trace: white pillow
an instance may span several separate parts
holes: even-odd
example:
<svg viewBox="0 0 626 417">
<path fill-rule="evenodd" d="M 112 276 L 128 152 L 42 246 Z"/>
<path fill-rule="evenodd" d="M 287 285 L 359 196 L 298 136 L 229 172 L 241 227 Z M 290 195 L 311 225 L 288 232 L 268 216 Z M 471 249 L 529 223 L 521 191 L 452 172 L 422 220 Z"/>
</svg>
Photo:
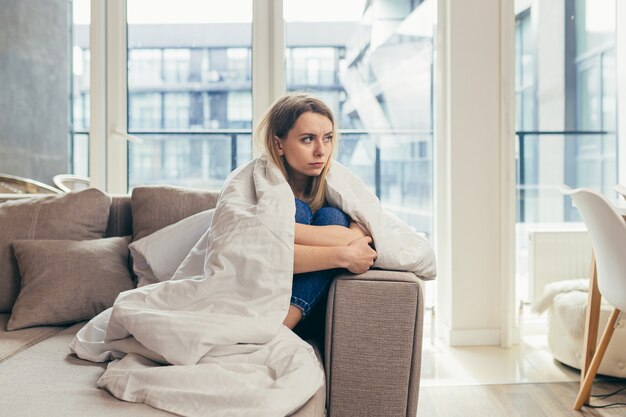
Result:
<svg viewBox="0 0 626 417">
<path fill-rule="evenodd" d="M 143 238 L 131 243 L 129 247 L 133 261 L 133 269 L 138 278 L 138 287 L 170 279 L 195 245 L 210 227 L 215 209 L 210 209 L 193 215 L 161 229 Z"/>
<path fill-rule="evenodd" d="M 209 236 L 210 230 L 209 228 L 199 240 L 182 262 L 171 278 L 173 280 L 177 280 L 197 276 L 204 276 L 204 265 L 209 242 L 208 238 Z"/>
</svg>

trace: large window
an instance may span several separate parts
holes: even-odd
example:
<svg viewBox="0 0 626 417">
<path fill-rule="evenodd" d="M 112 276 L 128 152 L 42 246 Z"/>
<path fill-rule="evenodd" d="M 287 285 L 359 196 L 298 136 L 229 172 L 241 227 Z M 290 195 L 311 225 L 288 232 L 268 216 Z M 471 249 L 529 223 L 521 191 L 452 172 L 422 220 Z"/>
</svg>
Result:
<svg viewBox="0 0 626 417">
<path fill-rule="evenodd" d="M 218 189 L 230 170 L 251 158 L 250 130 L 252 125 L 251 96 L 251 32 L 252 0 L 239 0 L 226 4 L 216 1 L 185 1 L 181 2 L 134 0 L 127 0 L 128 114 L 128 133 L 142 140 L 128 143 L 128 187 L 147 184 L 171 184 Z"/>
<path fill-rule="evenodd" d="M 540 233 L 582 229 L 580 214 L 559 190 L 560 185 L 565 184 L 571 187 L 590 187 L 602 192 L 609 198 L 615 198 L 613 188 L 617 182 L 617 151 L 615 33 L 616 0 L 565 0 L 560 10 L 549 3 L 516 0 L 516 68 L 517 186 L 517 255 L 518 295 L 521 300 L 528 300 L 542 288 L 530 290 L 535 285 L 527 268 L 544 261 L 540 252 L 533 252 L 533 237 Z"/>
<path fill-rule="evenodd" d="M 333 109 L 342 132 L 340 151 L 336 158 L 359 175 L 379 197 L 387 209 L 421 231 L 432 234 L 432 195 L 433 99 L 432 94 L 434 1 L 367 2 L 363 0 L 345 1 L 325 8 L 316 3 L 305 4 L 297 0 L 284 0 L 284 13 L 286 24 L 286 79 L 288 91 L 311 91 L 326 101 Z"/>
<path fill-rule="evenodd" d="M 35 42 L 15 46 L 28 57 L 50 57 L 46 71 L 33 87 L 33 100 L 42 104 L 37 117 L 54 117 L 54 123 L 43 119 L 34 130 L 25 121 L 17 137 L 33 138 L 15 144 L 29 156 L 21 162 L 14 151 L 1 161 L 3 170 L 50 182 L 53 175 L 67 172 L 90 176 L 94 185 L 118 194 L 143 184 L 170 184 L 219 189 L 229 172 L 252 158 L 252 120 L 283 91 L 310 91 L 329 104 L 337 117 L 342 137 L 337 159 L 361 177 L 380 198 L 386 208 L 428 236 L 432 236 L 433 84 L 433 52 L 434 0 L 368 1 L 364 0 L 303 2 L 288 0 L 202 0 L 114 0 L 101 3 L 88 0 L 71 0 L 55 11 L 63 26 L 46 28 L 52 35 L 34 29 Z M 253 20 L 263 26 L 270 39 L 285 39 L 284 49 L 258 42 L 253 48 Z M 3 8 L 2 30 L 12 30 L 11 22 L 19 21 L 20 7 Z M 12 74 L 2 85 L 33 85 L 21 79 L 20 67 L 7 67 Z M 262 80 L 253 80 L 253 62 L 256 71 L 261 67 L 272 67 Z M 270 84 L 275 80 L 282 80 L 269 91 L 253 92 L 253 86 Z M 12 115 L 10 104 L 16 102 L 9 93 L 3 107 Z M 283 11 L 283 16 L 264 12 L 275 8 Z M 69 106 L 50 106 L 45 103 L 69 102 Z M 0 132 L 13 130 L 3 120 Z M 14 115 L 13 126 L 24 119 Z M 55 158 L 55 168 L 45 168 Z M 99 4 L 92 14 L 90 4 Z M 280 49 L 279 59 L 274 59 L 276 49 Z M 40 69 L 33 61 L 29 68 Z M 38 16 L 34 8 L 28 16 Z M 35 49 L 26 47 L 40 42 Z"/>
</svg>

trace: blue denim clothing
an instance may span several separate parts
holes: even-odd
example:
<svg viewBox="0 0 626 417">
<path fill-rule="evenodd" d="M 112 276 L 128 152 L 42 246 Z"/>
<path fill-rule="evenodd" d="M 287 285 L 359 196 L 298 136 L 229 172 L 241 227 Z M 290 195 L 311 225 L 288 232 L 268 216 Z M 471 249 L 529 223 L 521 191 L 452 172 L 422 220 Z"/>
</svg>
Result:
<svg viewBox="0 0 626 417">
<path fill-rule="evenodd" d="M 307 316 L 319 300 L 321 296 L 325 296 L 332 280 L 342 269 L 334 269 L 310 272 L 294 275 L 292 289 L 291 304 L 296 306 L 302 310 L 303 318 Z M 314 214 L 308 205 L 301 200 L 296 198 L 295 201 L 296 208 L 295 221 L 301 224 L 307 224 L 320 226 L 327 225 L 340 225 L 345 227 L 349 226 L 351 219 L 342 211 L 333 207 L 324 207 L 320 209 Z"/>
</svg>

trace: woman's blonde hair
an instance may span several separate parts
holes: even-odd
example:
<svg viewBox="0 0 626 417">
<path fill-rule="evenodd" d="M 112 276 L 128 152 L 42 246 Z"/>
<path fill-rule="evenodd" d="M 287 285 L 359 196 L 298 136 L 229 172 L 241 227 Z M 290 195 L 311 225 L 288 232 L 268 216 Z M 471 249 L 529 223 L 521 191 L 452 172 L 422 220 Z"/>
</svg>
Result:
<svg viewBox="0 0 626 417">
<path fill-rule="evenodd" d="M 256 146 L 265 150 L 270 160 L 276 164 L 288 181 L 289 179 L 284 159 L 279 154 L 275 142 L 275 138 L 284 139 L 293 127 L 296 121 L 303 113 L 312 112 L 325 116 L 331 121 L 333 128 L 332 150 L 328 160 L 319 176 L 313 177 L 310 187 L 306 192 L 305 200 L 314 212 L 325 204 L 325 187 L 326 177 L 330 168 L 333 155 L 338 143 L 338 134 L 336 124 L 332 112 L 327 105 L 315 97 L 305 93 L 291 93 L 277 99 L 265 113 L 257 127 L 255 135 Z"/>
</svg>

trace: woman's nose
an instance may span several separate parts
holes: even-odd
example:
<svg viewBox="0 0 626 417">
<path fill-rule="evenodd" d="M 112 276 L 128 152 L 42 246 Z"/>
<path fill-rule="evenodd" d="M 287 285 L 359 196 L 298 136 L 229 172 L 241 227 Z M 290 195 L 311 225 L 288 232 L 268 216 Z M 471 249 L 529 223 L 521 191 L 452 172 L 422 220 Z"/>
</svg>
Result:
<svg viewBox="0 0 626 417">
<path fill-rule="evenodd" d="M 316 140 L 315 143 L 315 150 L 314 148 L 315 155 L 322 156 L 325 154 L 325 148 L 323 140 Z"/>
</svg>

